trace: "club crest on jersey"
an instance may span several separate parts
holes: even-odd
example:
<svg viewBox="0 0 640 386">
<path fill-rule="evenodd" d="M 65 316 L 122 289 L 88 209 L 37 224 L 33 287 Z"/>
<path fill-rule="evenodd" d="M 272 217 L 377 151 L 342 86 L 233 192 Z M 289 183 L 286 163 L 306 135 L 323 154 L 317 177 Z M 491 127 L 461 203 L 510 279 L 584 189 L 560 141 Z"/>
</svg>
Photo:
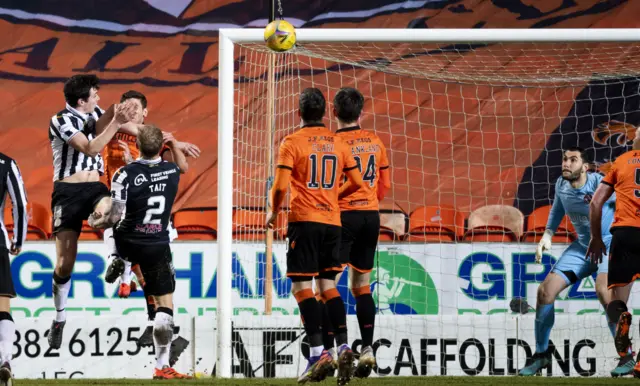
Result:
<svg viewBox="0 0 640 386">
<path fill-rule="evenodd" d="M 583 199 L 586 204 L 590 204 L 590 203 L 592 199 L 592 195 L 590 194 L 585 194 Z"/>
<path fill-rule="evenodd" d="M 136 186 L 140 186 L 144 183 L 149 181 L 148 180 L 144 174 L 140 174 L 136 176 L 134 180 L 134 185 Z"/>
</svg>

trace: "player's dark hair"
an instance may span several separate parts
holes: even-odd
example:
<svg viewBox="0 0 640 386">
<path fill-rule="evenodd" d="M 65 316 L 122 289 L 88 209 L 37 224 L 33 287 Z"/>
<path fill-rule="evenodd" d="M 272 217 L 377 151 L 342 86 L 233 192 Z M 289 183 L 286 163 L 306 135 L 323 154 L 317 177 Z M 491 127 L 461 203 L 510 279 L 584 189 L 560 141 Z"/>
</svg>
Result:
<svg viewBox="0 0 640 386">
<path fill-rule="evenodd" d="M 82 74 L 80 75 L 74 75 L 66 81 L 63 90 L 66 102 L 73 107 L 77 107 L 80 99 L 87 101 L 89 97 L 92 88 L 99 89 L 99 79 L 96 75 L 90 74 Z"/>
<path fill-rule="evenodd" d="M 322 92 L 316 88 L 307 88 L 300 94 L 299 103 L 300 114 L 303 121 L 307 123 L 312 123 L 321 122 L 324 116 L 326 108 L 326 101 Z"/>
<path fill-rule="evenodd" d="M 590 157 L 586 151 L 586 150 L 580 147 L 576 146 L 566 148 L 563 152 L 563 154 L 567 152 L 578 152 L 583 163 L 590 163 L 592 162 Z"/>
<path fill-rule="evenodd" d="M 163 135 L 161 130 L 157 127 L 153 125 L 145 125 L 140 127 L 138 131 L 137 141 L 140 152 L 143 158 L 154 158 L 158 156 L 163 146 Z"/>
<path fill-rule="evenodd" d="M 360 117 L 364 103 L 364 97 L 357 89 L 349 87 L 341 89 L 334 97 L 333 103 L 336 114 L 340 121 L 347 123 L 356 121 Z"/>
<path fill-rule="evenodd" d="M 145 95 L 140 92 L 134 90 L 130 90 L 124 93 L 121 95 L 120 104 L 129 99 L 138 99 L 141 103 L 143 109 L 147 109 L 147 99 Z"/>
</svg>

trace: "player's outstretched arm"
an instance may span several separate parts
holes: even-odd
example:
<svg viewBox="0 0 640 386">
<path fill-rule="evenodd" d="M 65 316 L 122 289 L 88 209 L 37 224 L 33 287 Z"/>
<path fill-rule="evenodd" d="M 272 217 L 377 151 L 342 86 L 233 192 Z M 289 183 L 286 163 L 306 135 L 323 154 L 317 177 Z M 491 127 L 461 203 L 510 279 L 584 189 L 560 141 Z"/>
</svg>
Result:
<svg viewBox="0 0 640 386">
<path fill-rule="evenodd" d="M 129 121 L 134 114 L 134 106 L 131 104 L 120 104 L 115 107 L 115 114 L 113 118 L 109 123 L 104 131 L 91 140 L 88 139 L 84 133 L 78 131 L 72 135 L 68 142 L 74 149 L 92 157 L 97 156 L 104 148 L 118 131 L 120 125 Z"/>
<path fill-rule="evenodd" d="M 558 196 L 559 194 L 562 179 L 560 177 L 555 186 L 555 192 L 554 199 L 549 215 L 546 227 L 546 231 L 550 231 L 552 237 L 553 236 L 565 215 L 566 212 L 561 200 Z"/>
<path fill-rule="evenodd" d="M 541 263 L 544 251 L 550 250 L 552 243 L 552 238 L 565 215 L 565 210 L 561 200 L 558 196 L 562 180 L 558 179 L 555 186 L 555 194 L 553 203 L 543 235 L 536 249 L 535 258 L 537 263 Z"/>
<path fill-rule="evenodd" d="M 200 149 L 196 145 L 186 142 L 176 141 L 176 148 L 180 151 L 187 157 L 199 158 L 200 154 Z M 164 151 L 162 154 L 162 158 L 166 161 L 171 162 L 175 162 L 173 155 L 171 151 Z"/>
<path fill-rule="evenodd" d="M 169 148 L 173 158 L 173 162 L 178 165 L 181 173 L 185 174 L 188 170 L 189 165 L 184 154 L 178 147 L 178 141 L 174 138 L 172 134 L 168 133 L 163 133 L 164 140 L 166 144 Z"/>
<path fill-rule="evenodd" d="M 113 120 L 115 112 L 115 104 L 113 104 L 102 114 L 96 123 L 96 135 L 100 135 L 107 127 L 112 120 Z"/>
</svg>

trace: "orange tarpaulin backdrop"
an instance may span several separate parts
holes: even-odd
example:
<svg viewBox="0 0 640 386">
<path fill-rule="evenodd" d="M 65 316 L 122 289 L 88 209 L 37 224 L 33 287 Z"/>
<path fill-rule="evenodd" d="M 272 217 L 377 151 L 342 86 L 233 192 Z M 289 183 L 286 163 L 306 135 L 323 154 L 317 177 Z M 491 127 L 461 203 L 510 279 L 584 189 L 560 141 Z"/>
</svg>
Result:
<svg viewBox="0 0 640 386">
<path fill-rule="evenodd" d="M 22 171 L 30 200 L 49 206 L 52 186 L 52 158 L 47 129 L 49 118 L 64 107 L 62 84 L 70 75 L 86 72 L 98 73 L 103 82 L 100 94 L 102 108 L 116 101 L 125 90 L 136 89 L 147 95 L 149 102 L 149 121 L 174 134 L 179 139 L 197 144 L 202 150 L 202 158 L 190 161 L 192 168 L 182 179 L 179 197 L 174 208 L 216 206 L 217 174 L 217 27 L 264 24 L 266 2 L 244 1 L 176 1 L 171 9 L 159 10 L 142 1 L 94 1 L 91 9 L 73 5 L 82 1 L 47 1 L 42 7 L 22 1 L 4 1 L 0 8 L 0 151 L 16 159 Z M 513 203 L 527 168 L 534 164 L 557 128 L 573 107 L 579 88 L 525 90 L 448 85 L 432 82 L 430 90 L 403 97 L 402 101 L 413 106 L 404 123 L 384 124 L 377 128 L 388 145 L 393 169 L 394 199 L 409 211 L 437 193 L 441 204 L 452 204 L 465 211 L 484 204 Z M 351 2 L 329 1 L 285 1 L 285 16 L 299 25 L 321 28 L 344 27 L 358 28 L 389 27 L 433 28 L 454 27 L 498 28 L 584 28 L 637 27 L 640 2 L 586 0 L 567 5 L 560 1 L 428 1 L 421 7 L 385 7 L 394 2 L 360 0 Z M 401 111 L 400 96 L 384 90 L 382 74 L 377 74 L 364 93 L 373 97 L 364 109 L 385 115 L 384 109 Z M 527 126 L 515 124 L 510 117 L 537 117 L 541 119 L 525 119 Z M 428 113 L 427 105 L 443 114 Z M 535 196 L 533 190 L 528 199 L 548 198 Z M 144 29 L 141 24 L 160 26 Z M 349 84 L 334 83 L 331 88 Z M 365 119 L 362 126 L 374 121 Z"/>
</svg>

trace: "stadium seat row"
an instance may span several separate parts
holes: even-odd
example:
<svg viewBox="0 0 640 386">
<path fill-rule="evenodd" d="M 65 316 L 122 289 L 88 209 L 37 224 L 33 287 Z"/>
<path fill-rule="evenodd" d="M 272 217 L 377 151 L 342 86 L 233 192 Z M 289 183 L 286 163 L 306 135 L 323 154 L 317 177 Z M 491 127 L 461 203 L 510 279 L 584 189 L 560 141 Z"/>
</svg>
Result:
<svg viewBox="0 0 640 386">
<path fill-rule="evenodd" d="M 539 207 L 528 216 L 525 229 L 524 215 L 516 207 L 501 205 L 489 205 L 477 209 L 470 213 L 468 217 L 449 206 L 425 206 L 417 208 L 408 214 L 398 207 L 381 209 L 381 228 L 379 240 L 384 241 L 433 242 L 454 242 L 458 241 L 479 242 L 537 242 L 543 234 L 551 206 Z M 194 208 L 179 211 L 174 214 L 173 221 L 181 240 L 217 240 L 217 208 Z M 236 208 L 233 215 L 233 236 L 235 240 L 254 241 L 264 240 L 266 214 L 263 208 Z M 51 237 L 52 230 L 52 218 L 50 210 L 45 206 L 35 203 L 28 203 L 28 240 L 45 240 Z M 556 242 L 570 242 L 576 239 L 575 230 L 566 215 L 552 240 Z M 280 212 L 273 238 L 283 241 L 286 237 L 287 221 L 285 212 Z M 91 228 L 85 220 L 80 236 L 81 240 L 102 240 L 102 232 Z M 14 228 L 10 205 L 6 205 L 4 217 L 8 230 Z"/>
</svg>

